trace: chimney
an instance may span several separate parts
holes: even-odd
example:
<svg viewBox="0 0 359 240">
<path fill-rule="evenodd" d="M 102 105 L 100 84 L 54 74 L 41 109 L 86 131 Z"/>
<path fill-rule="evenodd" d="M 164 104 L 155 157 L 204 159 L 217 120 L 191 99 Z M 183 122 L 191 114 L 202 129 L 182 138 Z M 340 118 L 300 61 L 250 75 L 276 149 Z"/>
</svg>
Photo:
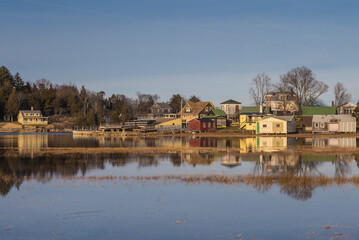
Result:
<svg viewBox="0 0 359 240">
<path fill-rule="evenodd" d="M 259 113 L 261 113 L 262 115 L 263 111 L 263 105 L 262 102 L 259 106 Z"/>
<path fill-rule="evenodd" d="M 33 111 L 33 105 L 31 108 L 31 111 Z"/>
</svg>

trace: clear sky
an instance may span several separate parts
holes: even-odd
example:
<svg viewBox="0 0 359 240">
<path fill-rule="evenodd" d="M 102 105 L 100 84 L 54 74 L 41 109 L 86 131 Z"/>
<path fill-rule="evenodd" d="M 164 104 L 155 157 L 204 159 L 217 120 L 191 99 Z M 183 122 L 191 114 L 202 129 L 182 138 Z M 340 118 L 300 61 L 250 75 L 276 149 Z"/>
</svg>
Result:
<svg viewBox="0 0 359 240">
<path fill-rule="evenodd" d="M 331 87 L 329 92 L 321 98 L 329 105 L 333 97 L 332 88 L 337 81 L 343 82 L 353 95 L 353 103 L 359 99 L 359 0 L 353 0 L 163 0 L 102 0 L 0 0 L 0 65 L 5 65 L 14 73 L 19 71 L 25 81 L 35 81 L 43 77 L 57 83 L 74 83 L 79 86 L 84 85 L 95 91 L 105 91 L 107 96 L 118 93 L 134 97 L 137 91 L 160 95 L 165 102 L 174 93 L 181 93 L 188 97 L 193 94 L 199 95 L 202 100 L 211 100 L 217 105 L 222 101 L 232 98 L 246 105 L 251 103 L 248 93 L 251 80 L 258 73 L 268 73 L 274 81 L 278 81 L 280 75 L 293 68 L 303 66 L 311 68 L 319 80 L 323 81 Z"/>
</svg>

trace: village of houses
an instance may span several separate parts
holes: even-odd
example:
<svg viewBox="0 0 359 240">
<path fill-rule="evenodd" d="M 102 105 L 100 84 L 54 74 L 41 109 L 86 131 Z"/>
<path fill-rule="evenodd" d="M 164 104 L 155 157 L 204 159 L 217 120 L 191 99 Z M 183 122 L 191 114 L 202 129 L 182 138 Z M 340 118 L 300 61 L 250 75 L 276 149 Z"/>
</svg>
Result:
<svg viewBox="0 0 359 240">
<path fill-rule="evenodd" d="M 304 107 L 301 116 L 297 115 L 298 109 L 296 105 L 295 96 L 287 94 L 272 92 L 266 96 L 266 102 L 258 107 L 254 106 L 241 106 L 241 102 L 231 99 L 221 103 L 221 107 L 217 108 L 210 102 L 190 102 L 185 104 L 180 112 L 172 114 L 170 106 L 166 103 L 157 103 L 151 107 L 151 115 L 156 121 L 155 128 L 160 131 L 182 127 L 190 132 L 203 132 L 214 131 L 217 129 L 235 129 L 244 132 L 249 132 L 257 134 L 290 134 L 298 132 L 321 133 L 356 133 L 357 127 L 356 118 L 352 116 L 354 110 L 357 106 L 351 103 L 348 103 L 340 107 L 330 106 L 310 106 Z M 286 115 L 284 112 L 283 99 L 286 98 Z"/>
<path fill-rule="evenodd" d="M 195 133 L 210 132 L 219 132 L 224 130 L 239 131 L 240 133 L 263 134 L 273 134 L 312 133 L 330 134 L 337 133 L 356 133 L 357 129 L 357 125 L 356 118 L 352 116 L 354 110 L 357 106 L 352 103 L 347 103 L 340 107 L 330 106 L 305 106 L 302 111 L 302 115 L 297 115 L 298 111 L 298 107 L 295 100 L 295 95 L 275 92 L 272 92 L 266 95 L 264 104 L 259 106 L 242 106 L 241 102 L 230 99 L 221 103 L 221 107 L 216 107 L 210 101 L 198 102 L 189 102 L 185 104 L 180 112 L 175 114 L 168 103 L 162 102 L 155 103 L 151 108 L 151 113 L 141 119 L 133 120 L 121 125 L 104 124 L 96 129 L 97 130 L 114 132 L 119 131 L 130 131 L 137 130 L 141 132 L 147 132 L 178 133 L 179 131 Z M 29 125 L 46 126 L 48 123 L 48 118 L 43 116 L 41 111 L 32 109 L 30 110 L 21 110 L 18 115 L 18 122 L 24 125 Z M 81 134 L 86 131 L 74 131 L 74 134 Z"/>
</svg>

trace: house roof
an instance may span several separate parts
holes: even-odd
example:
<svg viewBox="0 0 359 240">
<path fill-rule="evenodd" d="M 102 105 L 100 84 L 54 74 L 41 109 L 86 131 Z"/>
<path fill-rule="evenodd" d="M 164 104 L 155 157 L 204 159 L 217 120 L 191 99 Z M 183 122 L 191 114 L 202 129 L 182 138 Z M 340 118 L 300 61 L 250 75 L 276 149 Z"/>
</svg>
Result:
<svg viewBox="0 0 359 240">
<path fill-rule="evenodd" d="M 221 103 L 222 104 L 241 104 L 241 102 L 236 101 L 232 99 L 230 99 L 226 101 Z"/>
<path fill-rule="evenodd" d="M 193 119 L 188 122 L 194 121 L 205 122 L 210 122 L 214 121 L 209 118 L 195 118 L 197 119 Z"/>
<path fill-rule="evenodd" d="M 293 120 L 294 116 L 267 116 L 262 119 L 264 120 L 272 118 L 285 121 L 289 122 Z"/>
<path fill-rule="evenodd" d="M 336 113 L 336 107 L 331 107 L 333 106 L 328 107 L 326 106 L 322 107 L 304 106 L 303 109 L 302 116 L 306 116 L 321 115 L 335 115 Z"/>
<path fill-rule="evenodd" d="M 244 106 L 242 107 L 240 112 L 243 113 L 259 113 L 259 107 L 255 106 Z"/>
<path fill-rule="evenodd" d="M 164 102 L 160 103 L 157 103 L 158 106 L 163 109 L 167 108 L 170 109 L 171 108 L 169 104 Z"/>
<path fill-rule="evenodd" d="M 212 109 L 211 112 L 213 112 L 214 115 L 210 115 L 203 117 L 206 118 L 214 118 L 222 116 L 226 116 L 225 117 L 227 116 L 225 112 L 223 110 L 219 109 Z"/>
<path fill-rule="evenodd" d="M 240 111 L 241 115 L 242 114 L 257 113 L 258 114 L 260 113 L 259 108 L 258 106 L 243 106 L 241 110 Z M 264 107 L 263 111 L 263 115 L 265 113 L 269 113 L 269 107 Z"/>
<path fill-rule="evenodd" d="M 187 113 L 183 110 L 188 106 L 190 106 L 193 111 L 192 113 L 191 111 L 191 115 L 197 115 L 209 104 L 214 108 L 212 109 L 216 109 L 212 103 L 208 101 L 206 102 L 190 102 L 186 104 L 178 114 L 182 114 L 181 113 L 182 110 L 184 115 L 185 114 Z"/>
<path fill-rule="evenodd" d="M 280 99 L 280 96 L 283 95 L 287 96 L 286 102 L 287 101 L 292 101 L 296 100 L 297 97 L 295 93 L 289 92 L 272 92 L 268 94 L 267 93 L 266 100 L 271 101 L 282 101 L 284 100 Z"/>
<path fill-rule="evenodd" d="M 28 114 L 41 114 L 41 111 L 39 110 L 32 110 L 34 111 L 28 110 L 20 110 L 20 112 Z"/>
</svg>

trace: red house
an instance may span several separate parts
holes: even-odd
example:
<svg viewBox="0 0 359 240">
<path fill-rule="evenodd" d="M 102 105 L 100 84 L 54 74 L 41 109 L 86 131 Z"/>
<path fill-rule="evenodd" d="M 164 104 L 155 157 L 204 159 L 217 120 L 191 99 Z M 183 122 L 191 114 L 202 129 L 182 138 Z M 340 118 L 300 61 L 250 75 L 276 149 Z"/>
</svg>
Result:
<svg viewBox="0 0 359 240">
<path fill-rule="evenodd" d="M 215 129 L 215 125 L 213 120 L 207 118 L 203 118 L 201 119 L 193 119 L 189 121 L 188 125 L 189 131 L 198 132 L 205 132 L 210 130 L 214 130 Z"/>
</svg>

